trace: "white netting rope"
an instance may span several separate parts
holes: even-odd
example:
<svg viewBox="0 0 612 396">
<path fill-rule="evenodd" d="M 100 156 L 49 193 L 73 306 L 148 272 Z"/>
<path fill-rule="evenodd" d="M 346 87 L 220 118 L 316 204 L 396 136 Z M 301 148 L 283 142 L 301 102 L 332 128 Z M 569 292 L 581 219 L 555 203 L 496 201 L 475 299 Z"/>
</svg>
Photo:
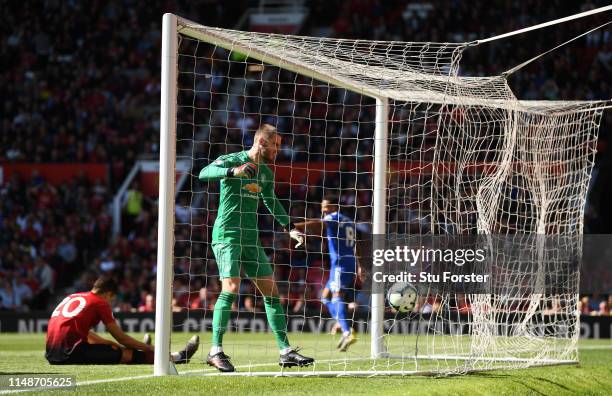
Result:
<svg viewBox="0 0 612 396">
<path fill-rule="evenodd" d="M 540 234 L 580 235 L 587 188 L 593 163 L 599 122 L 605 103 L 581 101 L 518 101 L 502 77 L 459 77 L 460 56 L 470 43 L 411 43 L 326 39 L 251 33 L 204 27 L 182 20 L 180 31 L 177 119 L 178 156 L 192 162 L 192 182 L 179 195 L 180 207 L 189 211 L 188 221 L 176 221 L 175 274 L 176 310 L 187 310 L 187 328 L 210 330 L 213 302 L 220 289 L 209 240 L 219 199 L 218 186 L 196 182 L 199 170 L 222 154 L 246 150 L 252 143 L 253 132 L 263 121 L 276 125 L 284 134 L 283 148 L 275 168 L 277 193 L 293 218 L 316 218 L 323 195 L 331 190 L 340 196 L 341 206 L 361 232 L 371 231 L 372 166 L 375 107 L 373 96 L 390 98 L 387 219 L 389 235 L 488 234 L 494 246 L 496 236 Z M 289 339 L 319 361 L 314 367 L 302 371 L 322 373 L 456 372 L 501 367 L 518 367 L 576 360 L 578 274 L 571 268 L 547 266 L 545 258 L 556 253 L 544 242 L 531 243 L 524 256 L 500 256 L 490 294 L 435 293 L 424 295 L 414 313 L 405 318 L 385 318 L 385 342 L 391 358 L 371 360 L 365 334 L 370 309 L 366 300 L 369 286 L 354 284 L 350 317 L 362 333 L 360 342 L 347 355 L 337 355 L 334 338 L 324 335 L 333 323 L 319 299 L 328 266 L 324 239 L 309 242 L 305 253 L 289 248 L 286 235 L 274 228 L 272 218 L 261 209 L 258 216 L 263 246 L 276 266 L 276 277 L 289 319 Z M 245 371 L 267 371 L 277 364 L 277 354 L 270 335 L 258 334 L 266 325 L 262 313 L 261 296 L 249 282 L 243 282 L 231 324 L 248 335 L 233 340 L 231 331 L 226 337 L 225 349 Z M 549 274 L 555 273 L 563 287 L 551 293 L 546 287 Z M 579 252 L 581 247 L 572 239 L 562 242 Z"/>
</svg>

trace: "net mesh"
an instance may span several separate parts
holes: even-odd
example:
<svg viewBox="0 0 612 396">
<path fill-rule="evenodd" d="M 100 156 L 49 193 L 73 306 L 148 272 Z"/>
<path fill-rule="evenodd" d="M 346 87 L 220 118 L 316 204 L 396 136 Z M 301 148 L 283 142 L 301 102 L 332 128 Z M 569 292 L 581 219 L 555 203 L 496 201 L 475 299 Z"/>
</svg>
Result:
<svg viewBox="0 0 612 396">
<path fill-rule="evenodd" d="M 191 179 L 177 196 L 175 226 L 173 310 L 182 313 L 172 329 L 204 333 L 211 331 L 213 307 L 221 290 L 218 267 L 211 246 L 214 223 L 219 207 L 219 183 L 198 181 L 199 171 L 221 155 L 246 150 L 253 144 L 254 131 L 264 122 L 276 126 L 283 137 L 282 149 L 273 165 L 276 194 L 294 221 L 321 218 L 320 202 L 330 192 L 339 197 L 340 211 L 354 223 L 358 246 L 365 246 L 372 229 L 373 162 L 376 103 L 372 96 L 390 98 L 386 206 L 387 236 L 438 235 L 486 235 L 485 243 L 495 255 L 489 292 L 472 294 L 442 289 L 420 290 L 421 297 L 412 313 L 400 315 L 386 308 L 383 334 L 387 355 L 374 359 L 370 357 L 371 286 L 366 275 L 371 264 L 358 249 L 358 265 L 345 292 L 347 315 L 359 338 L 345 353 L 337 351 L 338 327 L 320 296 L 330 276 L 330 258 L 326 236 L 309 235 L 305 249 L 294 249 L 287 235 L 262 205 L 257 214 L 260 241 L 271 264 L 288 321 L 289 341 L 317 360 L 314 366 L 293 369 L 293 373 L 372 374 L 431 372 L 440 374 L 501 367 L 520 367 L 577 360 L 576 343 L 579 333 L 577 311 L 578 275 L 575 258 L 580 255 L 583 212 L 594 156 L 602 104 L 598 102 L 517 101 L 503 77 L 464 77 L 459 74 L 461 54 L 471 43 L 411 43 L 328 39 L 252 33 L 210 28 L 182 20 L 179 25 L 177 120 L 177 159 L 191 162 Z M 262 295 L 244 275 L 223 346 L 242 373 L 278 371 L 278 350 L 268 329 Z M 208 353 L 208 335 L 203 335 L 203 354 Z M 572 254 L 559 258 L 559 244 Z M 533 235 L 556 235 L 555 241 Z"/>
</svg>

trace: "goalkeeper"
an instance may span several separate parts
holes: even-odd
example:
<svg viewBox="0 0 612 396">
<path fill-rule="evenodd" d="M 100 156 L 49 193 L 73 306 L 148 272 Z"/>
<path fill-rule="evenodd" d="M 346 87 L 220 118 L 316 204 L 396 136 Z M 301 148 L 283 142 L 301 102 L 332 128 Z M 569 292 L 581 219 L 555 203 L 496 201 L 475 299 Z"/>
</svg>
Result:
<svg viewBox="0 0 612 396">
<path fill-rule="evenodd" d="M 296 247 L 303 243 L 303 234 L 294 228 L 285 210 L 274 194 L 274 176 L 271 169 L 265 164 L 274 162 L 282 140 L 275 127 L 268 124 L 262 124 L 255 134 L 253 146 L 249 150 L 221 156 L 200 171 L 199 180 L 220 180 L 221 185 L 219 209 L 213 229 L 212 249 L 215 256 L 223 288 L 213 310 L 213 329 L 211 350 L 207 357 L 207 363 L 222 372 L 231 372 L 235 370 L 228 356 L 223 353 L 222 342 L 230 316 L 232 305 L 239 291 L 241 267 L 264 297 L 266 315 L 280 351 L 279 364 L 284 367 L 305 366 L 313 363 L 314 359 L 303 356 L 290 346 L 287 335 L 287 326 L 285 313 L 281 305 L 271 266 L 259 241 L 257 223 L 257 212 L 260 196 L 268 209 L 279 223 L 290 232 L 290 236 L 298 242 Z"/>
</svg>

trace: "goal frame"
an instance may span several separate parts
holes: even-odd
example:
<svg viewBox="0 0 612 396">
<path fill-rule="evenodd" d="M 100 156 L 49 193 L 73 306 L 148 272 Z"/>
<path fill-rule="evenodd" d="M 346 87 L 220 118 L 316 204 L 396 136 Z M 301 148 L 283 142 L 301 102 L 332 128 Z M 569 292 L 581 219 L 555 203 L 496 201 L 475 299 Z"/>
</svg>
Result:
<svg viewBox="0 0 612 396">
<path fill-rule="evenodd" d="M 204 26 L 167 12 L 163 17 L 162 40 L 162 60 L 160 128 L 160 160 L 158 237 L 154 376 L 178 374 L 170 359 L 170 342 L 172 327 L 172 295 L 174 247 L 174 212 L 177 124 L 178 68 L 179 34 L 231 51 L 238 51 L 251 58 L 376 100 L 373 161 L 372 208 L 372 238 L 386 235 L 386 218 L 389 153 L 389 113 L 391 93 L 383 88 L 368 86 L 329 74 L 325 74 L 278 56 L 274 52 L 234 42 L 212 29 L 198 29 Z M 385 332 L 383 327 L 385 308 L 384 294 L 382 290 L 372 290 L 368 330 L 370 339 L 370 359 L 389 358 L 405 359 L 406 356 L 391 355 L 386 350 L 383 340 Z M 441 375 L 440 371 L 418 370 L 317 371 L 313 369 L 290 373 L 284 371 L 272 372 L 247 372 L 233 374 L 251 376 L 348 376 L 405 375 Z M 531 362 L 530 366 L 576 364 L 577 360 L 540 360 Z M 441 358 L 461 360 L 467 356 L 453 356 L 430 355 L 416 358 L 434 360 Z M 481 368 L 465 368 L 465 372 L 496 370 L 500 367 Z M 503 104 L 502 99 L 491 99 L 487 103 Z M 496 361 L 516 361 L 511 358 L 506 359 L 497 357 L 492 359 Z M 440 95 L 433 103 L 444 104 L 441 97 L 447 95 Z M 436 76 L 441 79 L 446 77 Z"/>
<path fill-rule="evenodd" d="M 179 33 L 230 50 L 242 51 L 249 57 L 370 97 L 376 100 L 375 134 L 374 138 L 373 203 L 373 235 L 384 235 L 386 227 L 385 207 L 387 198 L 388 137 L 389 119 L 389 99 L 383 96 L 321 73 L 306 69 L 282 59 L 252 48 L 240 47 L 220 37 L 189 28 L 189 25 L 196 23 L 167 12 L 163 17 L 162 30 L 160 140 L 159 203 L 156 302 L 154 375 L 167 375 L 177 373 L 170 361 L 170 339 L 172 323 L 171 303 L 172 299 L 174 228 L 174 205 L 175 187 L 173 178 L 176 161 L 176 120 L 178 37 Z M 371 319 L 370 330 L 371 358 L 385 357 L 386 353 L 383 342 L 384 296 L 383 291 L 372 294 Z"/>
</svg>

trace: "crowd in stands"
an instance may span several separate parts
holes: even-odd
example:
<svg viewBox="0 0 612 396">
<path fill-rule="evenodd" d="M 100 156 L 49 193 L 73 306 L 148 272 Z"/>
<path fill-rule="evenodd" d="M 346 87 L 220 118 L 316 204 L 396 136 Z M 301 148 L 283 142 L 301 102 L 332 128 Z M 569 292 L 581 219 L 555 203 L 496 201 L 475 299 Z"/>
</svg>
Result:
<svg viewBox="0 0 612 396">
<path fill-rule="evenodd" d="M 44 1 L 7 2 L 0 11 L 0 15 L 13 24 L 4 24 L 0 42 L 0 96 L 4 106 L 0 116 L 0 162 L 96 162 L 110 165 L 110 180 L 91 183 L 85 176 L 54 186 L 36 174 L 23 179 L 15 176 L 0 186 L 0 310 L 50 309 L 67 291 L 88 290 L 99 273 L 114 274 L 121 284 L 116 310 L 147 312 L 154 311 L 157 237 L 157 204 L 143 195 L 135 183 L 127 194 L 121 234 L 112 236 L 109 210 L 112 197 L 137 158 L 157 157 L 159 148 L 159 95 L 161 16 L 167 10 L 209 25 L 233 28 L 250 1 L 205 1 L 197 4 L 186 0 L 165 2 L 119 1 Z M 276 122 L 280 130 L 293 131 L 295 136 L 286 139 L 278 161 L 338 160 L 340 170 L 311 185 L 277 185 L 277 193 L 294 216 L 319 217 L 317 205 L 322 197 L 322 187 L 346 191 L 349 186 L 356 193 L 340 195 L 344 207 L 353 209 L 363 232 L 371 221 L 367 206 L 371 201 L 368 172 L 355 172 L 355 162 L 371 152 L 374 114 L 371 106 L 358 110 L 362 97 L 339 90 L 278 91 L 278 95 L 320 103 L 330 98 L 339 105 L 309 110 L 324 111 L 337 122 L 309 125 L 309 114 L 256 120 L 249 116 L 218 122 L 207 112 L 211 128 L 199 137 L 197 168 L 226 152 L 237 151 L 250 144 L 250 133 L 262 121 Z M 571 5 L 567 2 L 509 1 L 492 6 L 450 0 L 407 4 L 375 0 L 327 1 L 309 1 L 310 15 L 300 33 L 348 38 L 412 41 L 472 41 L 602 5 L 601 0 Z M 510 78 L 509 83 L 521 99 L 609 99 L 612 90 L 607 76 L 612 69 L 612 34 L 603 29 L 535 63 Z M 176 210 L 175 280 L 173 309 L 211 310 L 220 291 L 214 257 L 208 244 L 217 203 L 218 186 L 201 184 L 202 197 L 180 195 Z M 277 268 L 280 292 L 289 312 L 320 308 L 319 296 L 327 265 L 325 245 L 320 238 L 309 241 L 309 254 L 291 250 L 287 237 L 263 211 L 260 220 L 261 238 Z M 563 29 L 549 28 L 535 40 L 514 39 L 464 52 L 461 73 L 465 75 L 497 74 L 599 24 L 600 16 L 565 25 Z M 603 221 L 611 209 L 600 198 L 609 186 L 595 186 L 586 214 L 585 230 L 595 232 L 610 232 L 610 225 Z M 601 122 L 597 179 L 604 180 L 612 167 L 606 147 L 612 126 L 612 112 L 608 111 Z M 236 310 L 261 311 L 264 305 L 251 284 L 243 281 Z M 241 89 L 227 79 L 213 79 L 194 102 L 203 109 L 213 93 Z M 610 315 L 611 300 L 587 295 L 580 300 L 581 313 Z M 263 108 L 268 115 L 274 113 L 275 102 L 259 103 L 236 97 L 226 105 L 235 109 Z M 354 309 L 367 303 L 367 297 L 356 291 Z M 355 138 L 357 122 L 361 125 L 359 143 Z"/>
<path fill-rule="evenodd" d="M 606 298 L 602 296 L 594 295 L 586 295 L 582 296 L 578 303 L 578 309 L 580 313 L 584 315 L 599 316 L 608 316 L 612 315 L 612 295 L 610 295 Z"/>
<path fill-rule="evenodd" d="M 38 174 L 32 174 L 30 182 L 24 182 L 17 174 L 13 175 L 0 189 L 0 307 L 5 309 L 28 310 L 45 310 L 55 302 L 55 293 L 71 285 L 75 275 L 86 269 L 89 263 L 109 241 L 111 221 L 107 208 L 109 193 L 107 186 L 100 181 L 92 183 L 83 175 L 54 187 Z"/>
</svg>

